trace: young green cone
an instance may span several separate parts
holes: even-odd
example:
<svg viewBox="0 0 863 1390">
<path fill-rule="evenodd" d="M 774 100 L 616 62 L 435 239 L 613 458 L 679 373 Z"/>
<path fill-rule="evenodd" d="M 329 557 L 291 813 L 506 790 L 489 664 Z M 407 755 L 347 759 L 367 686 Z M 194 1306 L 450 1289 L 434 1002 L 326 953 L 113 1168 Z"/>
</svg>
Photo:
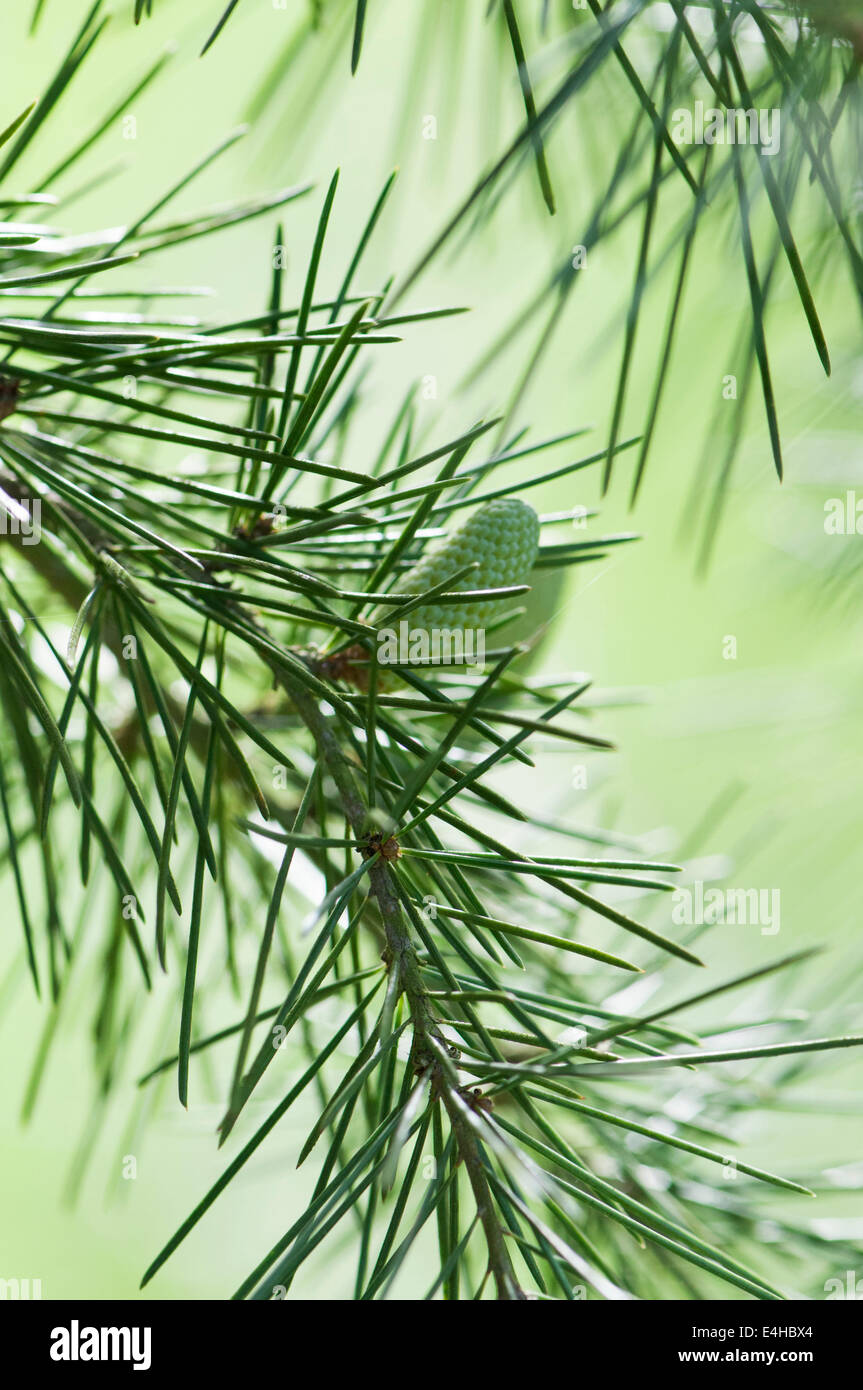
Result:
<svg viewBox="0 0 863 1390">
<path fill-rule="evenodd" d="M 401 579 L 396 592 L 417 593 L 429 590 L 469 564 L 476 563 L 478 568 L 454 583 L 449 591 L 454 592 L 508 587 L 528 583 L 538 554 L 539 520 L 533 508 L 517 498 L 503 498 L 488 502 L 477 509 L 462 526 Z M 507 600 L 490 599 L 461 603 L 455 600 L 426 604 L 407 613 L 411 629 L 480 629 L 505 611 Z M 379 610 L 372 619 L 379 626 L 386 625 L 386 615 Z"/>
</svg>

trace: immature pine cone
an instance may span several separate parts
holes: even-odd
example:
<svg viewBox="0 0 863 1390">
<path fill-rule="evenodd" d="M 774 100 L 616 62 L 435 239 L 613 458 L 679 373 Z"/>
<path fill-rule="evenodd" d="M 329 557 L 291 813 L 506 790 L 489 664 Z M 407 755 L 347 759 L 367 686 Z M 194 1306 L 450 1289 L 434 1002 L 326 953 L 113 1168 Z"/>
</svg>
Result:
<svg viewBox="0 0 863 1390">
<path fill-rule="evenodd" d="M 477 562 L 479 568 L 453 584 L 451 592 L 506 587 L 527 583 L 538 554 L 539 520 L 532 507 L 518 499 L 503 498 L 491 501 L 478 508 L 459 529 L 448 537 L 400 580 L 397 592 L 416 593 L 426 591 L 469 563 Z M 462 603 L 455 601 L 428 604 L 409 612 L 405 617 L 412 629 L 478 629 L 505 611 L 506 599 Z M 372 620 L 381 627 L 395 621 L 395 615 L 389 620 L 384 610 L 379 610 Z"/>
</svg>

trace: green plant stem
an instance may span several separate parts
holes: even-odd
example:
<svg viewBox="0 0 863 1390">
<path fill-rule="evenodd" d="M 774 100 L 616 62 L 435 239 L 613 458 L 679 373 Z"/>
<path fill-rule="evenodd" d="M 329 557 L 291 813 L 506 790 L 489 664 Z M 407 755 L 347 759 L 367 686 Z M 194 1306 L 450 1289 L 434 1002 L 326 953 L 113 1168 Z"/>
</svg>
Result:
<svg viewBox="0 0 863 1390">
<path fill-rule="evenodd" d="M 387 941 L 388 968 L 399 972 L 399 988 L 408 1001 L 413 1030 L 412 1061 L 417 1070 L 429 1072 L 434 1094 L 440 1097 L 447 1112 L 460 1158 L 464 1163 L 487 1244 L 489 1268 L 495 1281 L 498 1300 L 508 1301 L 521 1297 L 501 1226 L 497 1218 L 478 1145 L 461 1099 L 454 1093 L 445 1069 L 428 1040 L 438 1029 L 423 982 L 415 949 L 405 926 L 402 911 L 386 862 L 379 857 L 369 869 L 370 887 L 380 910 Z M 330 718 L 321 711 L 313 697 L 281 670 L 278 677 L 316 743 L 320 756 L 334 780 L 347 818 L 357 839 L 369 833 L 368 810 L 350 762 L 345 755 Z"/>
<path fill-rule="evenodd" d="M 485 1236 L 489 1258 L 489 1269 L 494 1277 L 498 1301 L 517 1301 L 525 1297 L 519 1289 L 506 1245 L 502 1228 L 495 1214 L 492 1197 L 479 1150 L 464 1103 L 445 1082 L 439 1091 L 447 1112 L 458 1150 L 470 1182 L 479 1219 Z"/>
</svg>

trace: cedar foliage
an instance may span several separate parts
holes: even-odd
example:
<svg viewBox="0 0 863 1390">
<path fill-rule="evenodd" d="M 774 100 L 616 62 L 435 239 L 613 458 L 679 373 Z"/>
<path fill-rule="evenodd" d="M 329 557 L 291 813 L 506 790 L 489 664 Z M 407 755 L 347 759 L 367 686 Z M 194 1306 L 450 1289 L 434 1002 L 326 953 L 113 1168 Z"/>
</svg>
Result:
<svg viewBox="0 0 863 1390">
<path fill-rule="evenodd" d="M 99 1101 L 122 1084 L 125 1052 L 148 1025 L 147 994 L 162 969 L 176 988 L 142 1092 L 173 1076 L 179 1104 L 215 1083 L 225 1104 L 218 1142 L 234 1147 L 223 1173 L 145 1271 L 148 1282 L 203 1218 L 292 1107 L 316 1114 L 296 1157 L 318 1173 L 309 1202 L 233 1294 L 262 1300 L 306 1291 L 306 1264 L 324 1244 L 350 1267 L 357 1300 L 420 1288 L 427 1298 L 711 1297 L 721 1290 L 772 1300 L 857 1250 L 819 1234 L 802 1209 L 836 1179 L 763 1170 L 733 1148 L 745 1119 L 776 1106 L 812 1105 L 801 1082 L 823 1052 L 860 1044 L 818 1003 L 819 1034 L 780 1006 L 808 951 L 706 985 L 698 977 L 709 928 L 669 926 L 668 896 L 686 863 L 655 862 L 636 836 L 536 817 L 505 795 L 495 774 L 550 739 L 566 750 L 608 751 L 591 711 L 588 680 L 537 671 L 528 648 L 509 639 L 525 587 L 481 588 L 462 570 L 417 593 L 403 584 L 437 541 L 482 503 L 593 467 L 609 472 L 625 447 L 619 429 L 660 193 L 670 178 L 691 184 L 692 209 L 670 243 L 682 257 L 656 389 L 632 481 L 637 493 L 656 417 L 693 239 L 722 187 L 734 189 L 750 297 L 746 329 L 781 467 L 763 317 L 775 266 L 786 260 L 823 365 L 828 349 L 788 217 L 795 190 L 812 173 L 860 293 L 856 234 L 836 202 L 830 138 L 857 91 L 857 52 L 801 21 L 790 42 L 774 6 L 713 4 L 713 36 L 705 45 L 681 3 L 645 86 L 622 46 L 646 4 L 571 11 L 545 4 L 541 25 L 575 24 L 565 78 L 544 100 L 533 92 L 517 5 L 506 0 L 488 14 L 508 35 L 526 108 L 520 133 L 404 279 L 361 293 L 358 275 L 393 182 L 361 216 L 355 255 L 341 270 L 327 260 L 327 229 L 340 210 L 337 174 L 325 192 L 302 186 L 177 217 L 170 204 L 239 137 L 229 136 L 120 231 L 68 239 L 34 219 L 63 215 L 65 177 L 99 140 L 124 99 L 34 184 L 17 185 L 18 168 L 103 31 L 100 3 L 88 11 L 46 94 L 1 136 L 3 361 L 0 502 L 11 524 L 1 558 L 0 777 L 7 880 L 16 896 L 24 962 L 48 1012 L 25 1107 L 29 1114 L 79 964 L 86 977 Z M 417 446 L 413 400 L 398 402 L 373 459 L 354 447 L 370 359 L 398 351 L 399 338 L 462 308 L 401 308 L 424 267 L 519 159 L 530 154 L 545 205 L 555 207 L 547 131 L 604 64 L 616 63 L 635 94 L 637 136 L 595 210 L 593 241 L 616 216 L 641 216 L 644 228 L 608 441 L 600 451 L 544 466 L 580 433 L 550 439 L 500 420 L 454 421 L 440 442 Z M 200 317 L 193 292 L 158 288 L 159 251 L 263 217 L 275 222 L 269 281 L 241 321 Z M 778 180 L 759 153 L 682 151 L 669 139 L 667 118 L 698 73 L 722 103 L 779 92 L 800 140 Z M 376 630 L 457 593 L 459 605 L 495 606 L 485 665 L 377 668 Z M 597 563 L 631 535 L 560 535 L 556 513 L 542 516 L 536 571 Z M 293 202 L 304 196 L 321 208 L 299 304 L 286 303 L 280 249 Z M 761 178 L 774 223 L 761 271 L 748 228 L 753 179 Z M 754 1010 L 736 1043 L 703 1006 L 748 990 Z M 736 43 L 742 17 L 764 34 L 760 70 L 747 76 Z M 154 260 L 153 289 L 127 288 L 122 275 L 132 259 Z M 357 67 L 372 6 L 352 5 L 351 63 Z M 652 152 L 652 176 L 622 213 L 614 203 Z M 562 272 L 551 283 L 552 323 L 577 277 Z M 229 1018 L 208 1007 L 226 977 L 238 1003 Z M 498 480 L 520 458 L 531 470 L 518 488 Z M 787 1262 L 784 1283 L 762 1248 L 773 1243 Z M 431 1273 L 420 1256 L 432 1231 L 440 1261 Z M 135 94 L 160 77 L 161 58 L 130 87 Z M 233 0 L 217 21 L 210 47 L 239 7 Z M 814 53 L 820 86 L 799 78 Z M 33 28 L 51 22 L 50 6 L 35 5 Z M 327 4 L 310 7 L 308 45 Z M 135 0 L 136 23 L 155 6 Z M 641 992 L 619 995 L 637 973 Z"/>
</svg>

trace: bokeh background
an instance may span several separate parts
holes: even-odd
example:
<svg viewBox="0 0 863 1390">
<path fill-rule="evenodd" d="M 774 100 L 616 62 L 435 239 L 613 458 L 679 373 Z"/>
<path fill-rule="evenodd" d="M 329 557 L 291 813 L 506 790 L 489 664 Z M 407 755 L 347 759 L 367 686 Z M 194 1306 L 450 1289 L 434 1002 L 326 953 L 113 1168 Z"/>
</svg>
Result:
<svg viewBox="0 0 863 1390">
<path fill-rule="evenodd" d="M 559 616 L 536 661 L 546 670 L 591 672 L 596 726 L 620 751 L 590 758 L 583 790 L 570 754 L 550 746 L 539 753 L 540 776 L 507 771 L 508 794 L 579 825 L 610 824 L 672 856 L 684 845 L 736 885 L 781 890 L 781 933 L 772 938 L 751 927 L 716 927 L 702 947 L 712 971 L 732 973 L 810 943 L 827 948 L 777 1002 L 814 1011 L 809 1032 L 818 1036 L 818 1009 L 840 994 L 851 1032 L 863 997 L 860 923 L 863 632 L 855 554 L 860 538 L 825 534 L 824 503 L 863 485 L 863 370 L 859 322 L 837 252 L 823 256 L 815 289 L 835 368 L 824 380 L 791 281 L 781 280 L 770 318 L 772 360 L 785 444 L 787 480 L 779 487 L 755 389 L 710 567 L 698 569 L 699 518 L 713 478 L 709 462 L 737 408 L 722 399 L 723 377 L 745 369 L 732 350 L 748 300 L 738 243 L 720 217 L 698 251 L 652 458 L 638 508 L 629 512 L 630 455 L 621 455 L 609 496 L 600 499 L 598 469 L 577 473 L 530 496 L 543 511 L 601 507 L 603 529 L 641 535 L 550 598 Z M 178 212 L 311 180 L 314 191 L 284 211 L 288 300 L 295 303 L 323 194 L 335 167 L 341 177 L 320 284 L 334 289 L 384 179 L 397 164 L 399 181 L 359 278 L 362 289 L 405 274 L 522 118 L 515 71 L 496 62 L 480 3 L 441 0 L 433 30 L 422 29 L 423 6 L 398 0 L 373 6 L 359 75 L 350 80 L 348 7 L 337 11 L 291 65 L 283 60 L 303 6 L 248 0 L 204 60 L 197 56 L 214 5 L 167 5 L 135 31 L 130 0 L 118 0 L 107 32 L 12 182 L 23 193 L 81 130 L 93 125 L 168 43 L 177 45 L 161 79 L 130 107 L 136 138 L 120 119 L 62 187 L 67 194 L 116 165 L 108 179 L 58 209 L 58 222 L 73 231 L 132 220 L 234 127 L 251 117 L 248 135 L 179 197 Z M 18 960 L 19 930 L 10 909 L 0 936 L 0 1276 L 41 1278 L 44 1297 L 135 1298 L 143 1267 L 223 1167 L 214 1136 L 220 1105 L 199 1076 L 188 1113 L 179 1109 L 171 1083 L 136 1092 L 134 1072 L 107 1107 L 94 1095 L 83 995 L 70 990 L 30 1122 L 18 1119 L 48 1017 L 32 998 Z M 548 146 L 559 211 L 549 218 L 530 167 L 508 182 L 491 213 L 455 239 L 409 292 L 408 306 L 470 305 L 464 317 L 406 328 L 401 346 L 382 349 L 372 377 L 368 454 L 412 382 L 434 378 L 436 397 L 423 402 L 429 432 L 456 433 L 480 416 L 505 410 L 542 321 L 541 315 L 478 375 L 472 370 L 583 237 L 586 221 L 633 111 L 631 91 L 608 69 L 555 127 Z M 515 420 L 538 438 L 588 426 L 584 454 L 606 441 L 639 228 L 632 221 L 592 253 Z M 301 1110 L 265 1147 L 143 1297 L 223 1297 L 298 1210 L 313 1178 L 294 1172 L 292 1154 L 310 1116 Z M 816 1172 L 860 1157 L 860 1064 L 854 1054 L 828 1054 L 818 1065 L 824 1093 L 840 1096 L 845 1115 L 773 1114 L 769 1134 L 753 1119 L 750 1159 L 789 1172 Z M 128 282 L 211 285 L 225 314 L 265 300 L 276 217 L 166 252 Z M 34 38 L 24 4 L 0 8 L 1 126 L 45 87 L 78 22 L 80 5 L 50 3 Z M 660 274 L 646 299 L 623 433 L 642 428 L 661 345 L 670 279 Z M 854 1191 L 820 1199 L 816 1218 L 863 1237 L 863 1199 Z M 347 1295 L 336 1252 L 314 1265 L 317 1297 Z M 795 226 L 803 256 L 821 247 L 822 228 L 798 203 Z M 746 1016 L 766 995 L 723 1001 L 715 1023 Z M 274 63 L 283 69 L 262 101 L 261 78 Z M 169 1010 L 172 984 L 161 984 L 152 1008 Z M 137 1178 L 123 1180 L 123 1157 L 136 1156 Z"/>
</svg>

